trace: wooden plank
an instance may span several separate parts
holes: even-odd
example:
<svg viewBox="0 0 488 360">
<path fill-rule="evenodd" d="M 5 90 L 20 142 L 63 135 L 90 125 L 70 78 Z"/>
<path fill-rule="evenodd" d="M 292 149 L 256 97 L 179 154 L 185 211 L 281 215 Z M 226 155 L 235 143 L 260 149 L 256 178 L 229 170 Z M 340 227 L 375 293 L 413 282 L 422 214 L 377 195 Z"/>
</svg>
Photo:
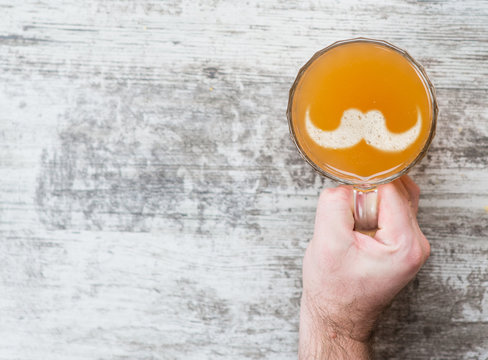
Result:
<svg viewBox="0 0 488 360">
<path fill-rule="evenodd" d="M 285 115 L 287 93 L 297 71 L 314 52 L 336 40 L 358 36 L 380 37 L 405 48 L 425 66 L 437 89 L 440 112 L 436 137 L 428 154 L 411 173 L 422 189 L 419 223 L 432 245 L 432 256 L 415 281 L 403 291 L 382 318 L 376 336 L 377 359 L 488 359 L 487 318 L 488 190 L 488 112 L 486 106 L 488 71 L 488 3 L 481 1 L 291 1 L 205 2 L 169 1 L 64 1 L 0 2 L 0 254 L 0 359 L 55 359 L 296 359 L 302 255 L 312 232 L 316 200 L 321 189 L 335 184 L 319 177 L 303 162 L 290 140 Z"/>
</svg>

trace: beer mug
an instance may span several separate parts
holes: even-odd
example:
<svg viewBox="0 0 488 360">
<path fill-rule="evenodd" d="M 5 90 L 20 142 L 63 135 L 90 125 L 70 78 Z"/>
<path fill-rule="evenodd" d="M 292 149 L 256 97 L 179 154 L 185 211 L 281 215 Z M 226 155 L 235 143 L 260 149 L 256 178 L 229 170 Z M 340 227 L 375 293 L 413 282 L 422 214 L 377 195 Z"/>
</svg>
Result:
<svg viewBox="0 0 488 360">
<path fill-rule="evenodd" d="M 392 181 L 404 174 L 424 156 L 434 136 L 438 111 L 434 88 L 423 68 L 405 51 L 385 41 L 361 38 L 336 42 L 317 52 L 300 70 L 290 90 L 287 114 L 291 136 L 303 158 L 321 175 L 354 187 L 354 206 L 355 230 L 369 233 L 377 229 L 378 220 L 377 209 L 377 185 Z"/>
</svg>

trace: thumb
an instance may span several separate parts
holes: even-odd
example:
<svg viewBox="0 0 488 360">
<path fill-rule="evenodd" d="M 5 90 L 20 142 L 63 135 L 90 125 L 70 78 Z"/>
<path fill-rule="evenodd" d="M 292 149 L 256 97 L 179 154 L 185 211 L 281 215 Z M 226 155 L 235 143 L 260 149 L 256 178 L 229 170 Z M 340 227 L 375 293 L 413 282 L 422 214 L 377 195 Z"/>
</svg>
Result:
<svg viewBox="0 0 488 360">
<path fill-rule="evenodd" d="M 354 221 L 352 209 L 353 199 L 353 191 L 351 186 L 342 185 L 335 188 L 329 188 L 322 191 L 318 202 L 315 223 L 314 236 L 312 241 L 323 245 L 328 244 L 332 245 L 334 241 L 342 242 L 342 245 L 349 246 L 353 238 L 352 234 L 354 226 Z"/>
</svg>

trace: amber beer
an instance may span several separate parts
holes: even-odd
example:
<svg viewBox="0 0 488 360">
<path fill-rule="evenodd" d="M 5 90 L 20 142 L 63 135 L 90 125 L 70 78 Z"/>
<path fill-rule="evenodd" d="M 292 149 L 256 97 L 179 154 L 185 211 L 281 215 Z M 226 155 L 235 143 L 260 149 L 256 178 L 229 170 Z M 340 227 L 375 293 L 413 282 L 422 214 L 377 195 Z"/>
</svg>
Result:
<svg viewBox="0 0 488 360">
<path fill-rule="evenodd" d="M 431 86 L 421 67 L 405 52 L 385 42 L 362 39 L 355 39 L 337 43 L 317 53 L 300 71 L 290 92 L 288 115 L 291 132 L 302 155 L 319 171 L 347 183 L 358 184 L 377 184 L 407 169 L 421 157 L 430 143 L 435 125 L 435 103 Z"/>
</svg>

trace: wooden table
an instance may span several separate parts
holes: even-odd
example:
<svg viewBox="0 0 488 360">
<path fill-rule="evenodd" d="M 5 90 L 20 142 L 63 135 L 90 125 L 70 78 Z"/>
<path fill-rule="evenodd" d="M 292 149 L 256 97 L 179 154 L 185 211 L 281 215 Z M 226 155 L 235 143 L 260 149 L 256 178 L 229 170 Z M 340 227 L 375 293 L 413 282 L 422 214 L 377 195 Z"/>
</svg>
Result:
<svg viewBox="0 0 488 360">
<path fill-rule="evenodd" d="M 181 1 L 66 1 L 0 1 L 0 359 L 296 359 L 302 254 L 311 236 L 317 195 L 322 188 L 335 185 L 319 176 L 300 158 L 289 137 L 285 113 L 288 92 L 298 69 L 314 52 L 336 40 L 360 36 L 382 38 L 408 50 L 425 67 L 437 89 L 440 112 L 436 137 L 426 158 L 410 173 L 422 189 L 419 223 L 432 245 L 432 256 L 415 280 L 404 290 L 382 318 L 376 337 L 377 359 L 488 359 L 488 105 L 488 1 Z"/>
</svg>

